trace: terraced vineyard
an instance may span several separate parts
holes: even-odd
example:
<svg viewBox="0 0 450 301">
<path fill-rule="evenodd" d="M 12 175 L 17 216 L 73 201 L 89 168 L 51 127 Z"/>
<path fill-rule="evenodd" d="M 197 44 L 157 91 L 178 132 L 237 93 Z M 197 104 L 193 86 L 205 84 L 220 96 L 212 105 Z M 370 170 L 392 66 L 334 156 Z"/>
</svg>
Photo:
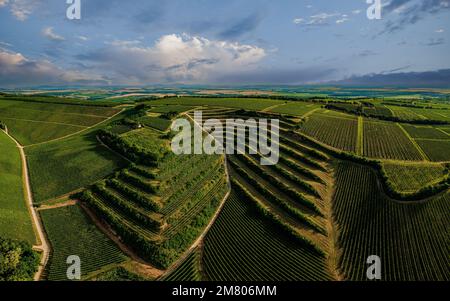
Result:
<svg viewBox="0 0 450 301">
<path fill-rule="evenodd" d="M 226 182 L 223 158 L 219 156 L 199 155 L 176 155 L 171 152 L 164 151 L 166 140 L 159 138 L 157 134 L 148 130 L 139 130 L 122 135 L 115 140 L 108 138 L 115 143 L 113 147 L 121 146 L 120 151 L 130 158 L 153 158 L 153 160 L 138 160 L 131 167 L 116 173 L 114 177 L 98 183 L 88 192 L 83 193 L 81 199 L 89 204 L 99 216 L 105 219 L 122 238 L 128 244 L 141 256 L 159 267 L 166 268 L 177 259 L 180 255 L 195 239 L 206 225 L 228 190 Z M 152 152 L 160 155 L 152 157 Z"/>
<path fill-rule="evenodd" d="M 160 280 L 167 281 L 198 281 L 202 280 L 199 270 L 200 262 L 199 254 L 198 250 L 193 250 L 185 259 L 181 265 L 176 268 L 173 272 L 168 274 Z"/>
<path fill-rule="evenodd" d="M 448 239 L 447 230 L 450 224 L 447 214 L 450 209 L 450 196 L 448 192 L 425 203 L 402 204 L 385 198 L 378 190 L 376 175 L 370 168 L 350 163 L 340 163 L 337 169 L 336 178 L 336 191 L 333 201 L 336 220 L 340 227 L 339 244 L 342 251 L 342 256 L 340 262 L 340 269 L 347 279 L 354 280 L 366 280 L 366 259 L 371 255 L 375 254 L 379 256 L 382 264 L 383 280 L 443 280 L 448 281 L 450 277 L 449 273 L 450 265 L 448 258 Z"/>
<path fill-rule="evenodd" d="M 392 159 L 403 160 L 422 161 L 423 159 L 419 151 L 398 125 L 394 123 L 364 121 L 364 155 L 373 158 Z"/>
<path fill-rule="evenodd" d="M 54 209 L 42 210 L 40 212 L 43 222 L 53 250 L 47 270 L 47 279 L 56 281 L 67 280 L 66 272 L 68 267 L 66 261 L 68 256 L 75 255 L 80 256 L 82 273 L 86 277 L 92 272 L 126 261 L 126 257 L 115 244 L 96 228 L 78 205 L 73 205 Z"/>
</svg>

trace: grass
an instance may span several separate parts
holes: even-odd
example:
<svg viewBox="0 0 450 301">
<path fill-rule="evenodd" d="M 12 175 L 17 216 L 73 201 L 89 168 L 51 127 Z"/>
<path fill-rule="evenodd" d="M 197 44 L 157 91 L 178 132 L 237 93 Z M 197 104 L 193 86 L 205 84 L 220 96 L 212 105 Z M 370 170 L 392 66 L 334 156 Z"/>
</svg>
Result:
<svg viewBox="0 0 450 301">
<path fill-rule="evenodd" d="M 444 161 L 450 161 L 450 140 L 435 140 L 419 139 L 415 139 L 417 143 L 426 154 L 430 160 L 437 162 Z"/>
<path fill-rule="evenodd" d="M 103 121 L 108 117 L 118 112 L 118 109 L 101 107 L 87 106 L 68 104 L 46 103 L 31 101 L 22 101 L 0 98 L 0 120 L 6 123 L 11 134 L 23 145 L 29 145 L 43 142 L 59 138 L 82 130 Z"/>
<path fill-rule="evenodd" d="M 22 165 L 19 150 L 14 142 L 2 131 L 0 131 L 0 220 L 0 237 L 8 238 L 26 241 L 33 245 L 36 241 L 33 229 L 30 215 L 25 200 L 22 176 Z"/>
<path fill-rule="evenodd" d="M 397 191 L 406 192 L 414 192 L 425 186 L 441 179 L 446 173 L 446 169 L 442 165 L 416 164 L 403 164 L 385 163 L 384 168 L 389 178 L 392 182 Z"/>
<path fill-rule="evenodd" d="M 38 203 L 49 199 L 54 198 L 78 189 L 95 182 L 123 167 L 127 163 L 122 158 L 117 156 L 105 147 L 99 144 L 95 137 L 95 132 L 91 132 L 74 136 L 61 140 L 31 147 L 25 149 L 29 168 L 31 185 L 35 203 Z"/>
<path fill-rule="evenodd" d="M 66 273 L 68 266 L 66 262 L 67 257 L 71 255 L 76 255 L 80 257 L 82 278 L 86 278 L 88 274 L 113 264 L 124 262 L 127 258 L 114 243 L 96 228 L 90 221 L 86 215 L 78 205 L 63 207 L 39 211 L 53 250 L 48 268 L 48 280 L 67 280 Z"/>
</svg>

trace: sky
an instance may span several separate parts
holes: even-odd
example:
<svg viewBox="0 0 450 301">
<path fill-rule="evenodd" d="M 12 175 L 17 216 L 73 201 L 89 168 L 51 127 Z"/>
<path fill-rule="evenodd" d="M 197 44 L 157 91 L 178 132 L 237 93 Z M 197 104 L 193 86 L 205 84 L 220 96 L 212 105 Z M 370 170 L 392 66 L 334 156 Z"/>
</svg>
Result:
<svg viewBox="0 0 450 301">
<path fill-rule="evenodd" d="M 160 84 L 310 84 L 344 80 L 361 76 L 432 73 L 450 69 L 450 0 L 382 0 L 381 19 L 368 19 L 367 12 L 369 5 L 365 0 L 181 0 L 81 0 L 81 20 L 71 20 L 66 17 L 67 0 L 0 0 L 0 87 L 15 87 L 39 85 L 128 85 L 148 86 Z"/>
</svg>

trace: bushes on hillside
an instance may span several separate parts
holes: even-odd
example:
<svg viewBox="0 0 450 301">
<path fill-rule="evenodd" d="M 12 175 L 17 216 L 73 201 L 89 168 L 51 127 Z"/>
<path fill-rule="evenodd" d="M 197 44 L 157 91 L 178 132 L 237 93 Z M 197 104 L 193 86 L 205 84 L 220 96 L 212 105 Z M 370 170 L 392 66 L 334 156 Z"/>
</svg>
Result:
<svg viewBox="0 0 450 301">
<path fill-rule="evenodd" d="M 28 243 L 9 239 L 1 238 L 0 236 L 0 281 L 28 281 L 32 280 L 34 275 L 37 271 L 39 263 L 39 257 L 37 253 L 33 251 L 31 247 Z"/>
<path fill-rule="evenodd" d="M 119 135 L 113 133 L 109 131 L 103 129 L 98 132 L 98 136 L 102 142 L 103 142 L 111 148 L 127 158 L 132 161 L 137 163 L 141 163 L 148 166 L 156 166 L 158 162 L 163 158 L 163 154 L 150 152 L 144 148 L 129 142 L 124 139 Z"/>
<path fill-rule="evenodd" d="M 6 124 L 1 121 L 0 122 L 0 129 L 5 130 L 6 130 Z"/>
</svg>

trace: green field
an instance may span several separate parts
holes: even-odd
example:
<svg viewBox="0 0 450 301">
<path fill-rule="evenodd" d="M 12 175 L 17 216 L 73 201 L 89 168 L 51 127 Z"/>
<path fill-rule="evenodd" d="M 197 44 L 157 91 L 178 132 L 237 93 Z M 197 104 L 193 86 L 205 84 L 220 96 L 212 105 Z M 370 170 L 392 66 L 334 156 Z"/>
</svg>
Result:
<svg viewBox="0 0 450 301">
<path fill-rule="evenodd" d="M 208 233 L 205 242 L 204 253 L 202 257 L 202 264 L 208 280 L 221 281 L 283 281 L 306 280 L 329 280 L 330 277 L 326 269 L 325 260 L 313 252 L 303 247 L 282 231 L 278 230 L 252 207 L 252 203 L 234 193 L 232 193 L 216 222 Z"/>
<path fill-rule="evenodd" d="M 205 97 L 200 98 L 190 97 L 183 97 L 181 98 L 173 98 L 150 101 L 148 104 L 153 105 L 163 105 L 168 104 L 188 106 L 200 106 L 223 107 L 235 108 L 253 110 L 262 110 L 269 107 L 283 103 L 282 101 L 270 99 L 263 99 L 241 98 L 209 98 Z"/>
<path fill-rule="evenodd" d="M 418 190 L 423 187 L 433 183 L 440 180 L 447 174 L 447 170 L 442 165 L 418 164 L 403 164 L 385 163 L 383 166 L 389 178 L 397 190 L 403 192 L 413 192 Z"/>
<path fill-rule="evenodd" d="M 173 121 L 163 118 L 146 116 L 138 119 L 138 122 L 142 124 L 143 126 L 152 128 L 163 132 L 167 131 L 170 127 Z"/>
<path fill-rule="evenodd" d="M 419 138 L 432 139 L 449 139 L 450 137 L 445 133 L 437 129 L 430 126 L 416 126 L 404 124 L 400 125 L 404 128 L 413 139 Z"/>
<path fill-rule="evenodd" d="M 1 129 L 0 131 L 0 219 L 0 237 L 27 241 L 31 244 L 35 244 L 36 240 L 31 221 L 31 217 L 26 204 L 24 193 L 24 189 L 22 177 L 22 164 L 19 150 L 13 140 L 8 137 Z"/>
<path fill-rule="evenodd" d="M 431 161 L 437 161 L 435 162 L 444 161 L 450 161 L 450 140 L 434 140 L 420 139 L 416 139 L 416 141 L 421 148 L 426 154 Z"/>
<path fill-rule="evenodd" d="M 61 140 L 40 145 L 29 147 L 25 149 L 29 166 L 30 178 L 34 200 L 37 203 L 51 199 L 84 187 L 95 182 L 112 173 L 127 164 L 122 158 L 113 153 L 105 147 L 99 144 L 95 137 L 95 132 L 89 132 L 84 134 L 74 136 Z"/>
<path fill-rule="evenodd" d="M 78 205 L 75 205 L 40 211 L 44 226 L 52 247 L 53 251 L 48 267 L 47 276 L 47 280 L 67 280 L 66 273 L 68 266 L 66 262 L 67 257 L 73 255 L 79 256 L 81 261 L 81 270 L 82 278 L 88 277 L 88 274 L 118 263 L 124 262 L 127 258 L 114 243 L 96 228 Z"/>
<path fill-rule="evenodd" d="M 316 104 L 304 102 L 288 102 L 285 104 L 281 104 L 281 105 L 269 110 L 270 112 L 282 114 L 298 116 L 302 116 L 318 108 L 320 108 L 320 106 Z"/>
<path fill-rule="evenodd" d="M 358 123 L 357 119 L 350 116 L 347 118 L 333 117 L 322 114 L 316 114 L 316 113 L 306 119 L 308 120 L 301 126 L 301 131 L 307 135 L 312 137 L 324 143 L 339 149 L 352 152 L 356 152 L 357 139 Z"/>
<path fill-rule="evenodd" d="M 118 109 L 102 107 L 87 106 L 63 104 L 32 102 L 34 101 L 20 101 L 0 98 L 0 120 L 7 124 L 9 130 L 14 137 L 23 145 L 28 145 L 35 144 L 63 137 L 85 129 L 98 123 L 104 121 L 108 117 L 118 112 Z"/>
<path fill-rule="evenodd" d="M 419 151 L 398 125 L 394 123 L 368 121 L 364 120 L 364 155 L 371 158 L 390 159 L 404 160 L 421 161 L 423 159 Z"/>
<path fill-rule="evenodd" d="M 375 173 L 369 168 L 351 163 L 340 163 L 337 169 L 336 180 L 337 187 L 333 200 L 336 222 L 340 224 L 339 242 L 342 249 L 342 255 L 340 259 L 340 268 L 346 278 L 350 280 L 366 281 L 367 257 L 375 254 L 381 258 L 382 270 L 382 277 L 384 281 L 450 280 L 448 253 L 448 230 L 450 223 L 448 216 L 450 208 L 450 193 L 443 195 L 426 202 L 409 204 L 394 202 L 383 197 L 378 189 Z"/>
</svg>

